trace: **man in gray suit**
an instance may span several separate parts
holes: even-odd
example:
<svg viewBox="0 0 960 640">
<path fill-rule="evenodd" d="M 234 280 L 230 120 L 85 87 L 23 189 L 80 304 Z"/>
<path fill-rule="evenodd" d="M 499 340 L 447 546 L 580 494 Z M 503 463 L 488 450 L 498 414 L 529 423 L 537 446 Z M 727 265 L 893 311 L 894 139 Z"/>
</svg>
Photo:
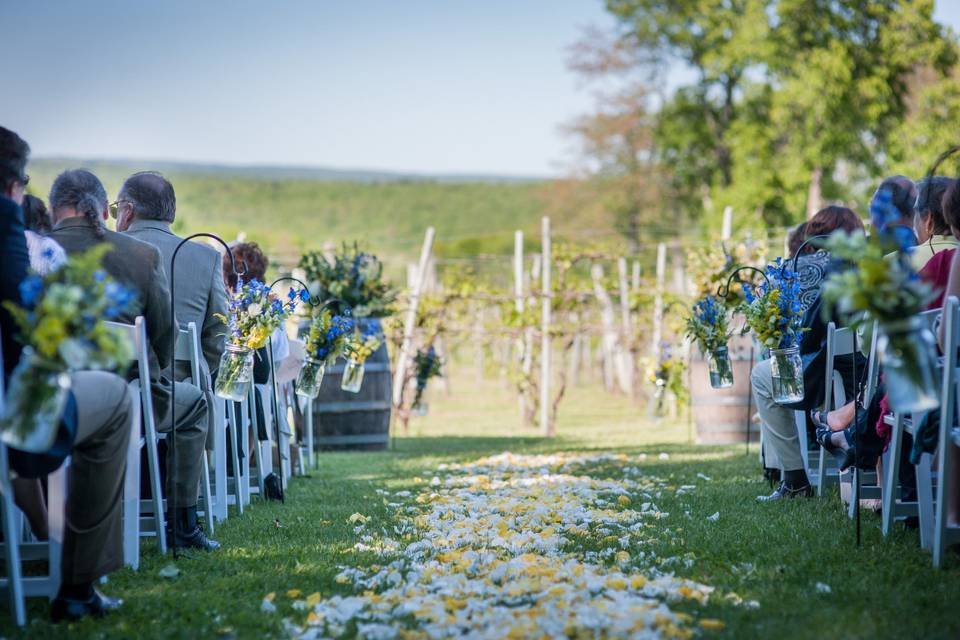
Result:
<svg viewBox="0 0 960 640">
<path fill-rule="evenodd" d="M 176 335 L 170 319 L 169 291 L 160 253 L 155 247 L 126 235 L 107 230 L 103 225 L 109 213 L 106 192 L 98 178 L 87 170 L 64 171 L 54 182 L 48 199 L 55 225 L 50 235 L 71 255 L 105 242 L 114 248 L 103 257 L 103 267 L 112 277 L 138 292 L 138 302 L 133 309 L 116 319 L 131 325 L 139 314 L 145 318 L 149 347 L 148 351 L 155 418 L 160 431 L 171 431 L 171 379 L 162 374 L 170 365 L 171 346 Z M 196 513 L 204 447 L 207 431 L 207 403 L 202 391 L 190 384 L 176 383 L 177 423 L 176 456 L 167 456 L 168 484 L 166 495 L 175 499 L 177 511 L 171 524 L 176 546 L 208 550 L 220 547 L 217 543 L 207 538 L 197 523 Z"/>
<path fill-rule="evenodd" d="M 207 379 L 200 382 L 209 389 L 209 377 L 217 369 L 224 346 L 225 326 L 214 314 L 227 315 L 227 298 L 222 273 L 221 255 L 215 250 L 195 241 L 184 245 L 177 254 L 176 275 L 176 313 L 182 329 L 193 321 L 199 331 L 203 358 L 201 365 Z M 117 230 L 158 248 L 163 259 L 163 269 L 169 281 L 173 254 L 182 239 L 170 230 L 176 215 L 176 198 L 172 184 L 157 172 L 140 172 L 128 178 L 119 192 L 117 208 Z"/>
</svg>

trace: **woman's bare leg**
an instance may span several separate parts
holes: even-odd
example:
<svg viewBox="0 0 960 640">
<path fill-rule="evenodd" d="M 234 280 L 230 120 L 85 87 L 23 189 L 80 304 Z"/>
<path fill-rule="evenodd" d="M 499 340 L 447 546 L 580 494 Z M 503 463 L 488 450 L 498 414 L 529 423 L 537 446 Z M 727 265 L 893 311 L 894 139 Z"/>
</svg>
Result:
<svg viewBox="0 0 960 640">
<path fill-rule="evenodd" d="M 848 427 L 853 421 L 855 416 L 855 406 L 853 402 L 850 402 L 845 405 L 828 413 L 827 416 L 827 421 L 831 430 L 837 432 L 842 431 Z"/>
</svg>

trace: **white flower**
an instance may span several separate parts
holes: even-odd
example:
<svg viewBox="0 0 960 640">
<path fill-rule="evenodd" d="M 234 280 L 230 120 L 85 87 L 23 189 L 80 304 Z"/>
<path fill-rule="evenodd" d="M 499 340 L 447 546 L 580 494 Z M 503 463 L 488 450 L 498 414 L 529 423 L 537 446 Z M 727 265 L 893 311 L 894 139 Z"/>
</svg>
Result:
<svg viewBox="0 0 960 640">
<path fill-rule="evenodd" d="M 247 308 L 247 312 L 249 316 L 254 317 L 259 316 L 262 312 L 262 306 L 258 303 L 251 303 Z"/>
</svg>

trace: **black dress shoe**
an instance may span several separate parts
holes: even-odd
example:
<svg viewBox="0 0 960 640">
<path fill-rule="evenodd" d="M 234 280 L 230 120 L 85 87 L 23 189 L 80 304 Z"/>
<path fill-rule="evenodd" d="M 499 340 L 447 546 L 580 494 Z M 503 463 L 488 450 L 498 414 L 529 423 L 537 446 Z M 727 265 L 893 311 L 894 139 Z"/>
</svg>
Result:
<svg viewBox="0 0 960 640">
<path fill-rule="evenodd" d="M 195 526 L 193 530 L 187 534 L 176 533 L 174 541 L 177 548 L 188 549 L 197 549 L 205 551 L 213 551 L 219 549 L 221 545 L 216 541 L 208 538 L 201 527 Z"/>
<path fill-rule="evenodd" d="M 118 610 L 122 605 L 124 600 L 117 598 L 109 598 L 93 587 L 91 596 L 85 599 L 79 599 L 67 598 L 58 596 L 52 603 L 51 614 L 51 622 L 58 623 L 64 621 L 70 622 L 79 620 L 87 616 L 98 618 L 102 617 L 108 612 Z"/>
<path fill-rule="evenodd" d="M 784 481 L 773 493 L 768 496 L 757 496 L 757 502 L 766 502 L 801 497 L 812 497 L 814 494 L 812 486 L 808 484 L 798 488 L 790 488 Z"/>
</svg>

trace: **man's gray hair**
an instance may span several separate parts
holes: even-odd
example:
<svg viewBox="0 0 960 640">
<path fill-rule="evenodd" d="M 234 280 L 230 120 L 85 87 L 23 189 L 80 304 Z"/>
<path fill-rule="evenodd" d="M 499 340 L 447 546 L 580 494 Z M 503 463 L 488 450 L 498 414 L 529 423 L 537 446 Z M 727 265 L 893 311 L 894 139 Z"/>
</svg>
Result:
<svg viewBox="0 0 960 640">
<path fill-rule="evenodd" d="M 108 204 L 106 191 L 98 177 L 86 169 L 76 169 L 63 172 L 56 178 L 51 188 L 49 199 L 50 210 L 55 213 L 60 210 L 69 208 L 86 217 L 99 238 L 104 235 L 104 227 L 102 219 L 102 215 Z"/>
<path fill-rule="evenodd" d="M 176 198 L 172 184 L 158 172 L 147 171 L 134 174 L 127 179 L 120 191 L 120 199 L 128 201 L 132 206 L 135 218 L 140 219 L 158 220 L 169 223 L 174 222 L 176 213 Z"/>
</svg>

